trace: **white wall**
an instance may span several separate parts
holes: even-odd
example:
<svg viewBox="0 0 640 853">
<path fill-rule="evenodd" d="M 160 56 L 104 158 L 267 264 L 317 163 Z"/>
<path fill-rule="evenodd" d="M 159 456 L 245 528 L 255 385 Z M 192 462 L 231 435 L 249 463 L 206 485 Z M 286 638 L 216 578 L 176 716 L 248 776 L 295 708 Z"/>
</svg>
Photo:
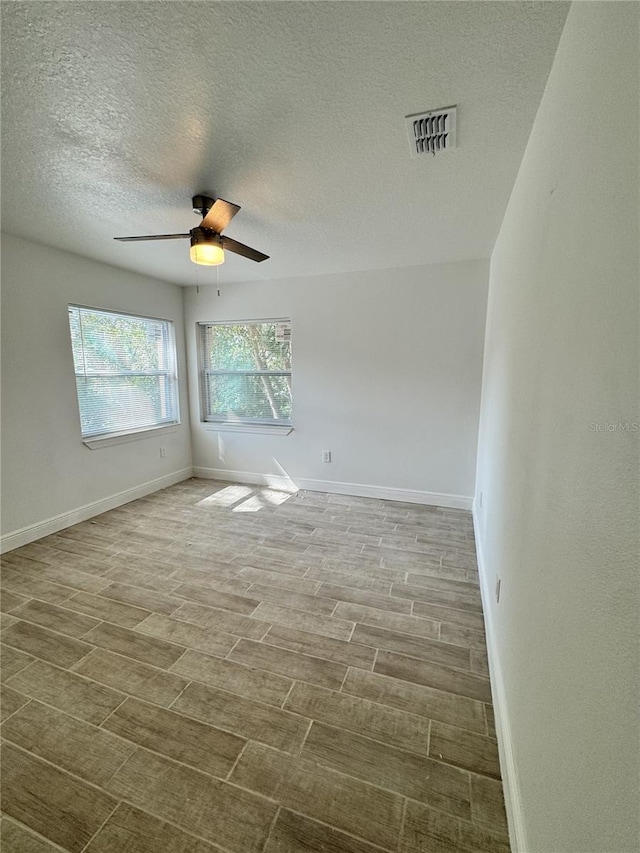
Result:
<svg viewBox="0 0 640 853">
<path fill-rule="evenodd" d="M 398 490 L 396 497 L 429 502 L 434 495 L 473 496 L 488 267 L 488 261 L 471 262 L 228 285 L 219 298 L 215 287 L 190 288 L 186 295 L 185 310 L 190 385 L 194 468 L 230 478 L 245 474 L 249 482 L 256 475 L 288 475 L 300 487 L 344 491 L 356 494 L 382 494 L 379 489 Z M 288 437 L 213 431 L 200 422 L 195 323 L 201 321 L 287 317 L 292 319 L 294 430 Z M 329 465 L 321 461 L 322 450 L 331 450 L 333 460 Z"/>
<path fill-rule="evenodd" d="M 182 289 L 3 234 L 2 245 L 2 532 L 13 547 L 22 543 L 20 537 L 5 536 L 110 497 L 191 467 L 188 404 L 186 390 Z M 174 432 L 92 451 L 82 444 L 67 309 L 69 302 L 174 320 L 175 324 L 181 384 L 181 423 Z M 22 538 L 30 539 L 48 533 L 48 529 L 27 530 Z M 166 458 L 160 459 L 159 445 L 166 447 Z"/>
<path fill-rule="evenodd" d="M 480 535 L 495 692 L 501 714 L 502 746 L 515 839 L 520 853 L 619 853 L 639 850 L 638 669 L 639 498 L 638 487 L 639 432 L 600 430 L 591 425 L 640 421 L 638 410 L 638 5 L 634 3 L 573 3 L 491 262 L 475 508 Z M 502 578 L 501 600 L 497 606 L 493 592 L 496 574 Z"/>
</svg>

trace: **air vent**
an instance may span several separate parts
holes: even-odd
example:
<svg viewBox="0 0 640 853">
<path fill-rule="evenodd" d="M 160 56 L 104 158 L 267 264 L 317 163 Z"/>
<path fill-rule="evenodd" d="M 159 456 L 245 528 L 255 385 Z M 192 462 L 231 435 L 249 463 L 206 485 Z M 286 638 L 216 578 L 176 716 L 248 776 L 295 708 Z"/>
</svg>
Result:
<svg viewBox="0 0 640 853">
<path fill-rule="evenodd" d="M 448 149 L 456 147 L 456 106 L 454 106 L 407 116 L 406 121 L 412 156 L 420 156 L 426 154 L 434 155 Z"/>
</svg>

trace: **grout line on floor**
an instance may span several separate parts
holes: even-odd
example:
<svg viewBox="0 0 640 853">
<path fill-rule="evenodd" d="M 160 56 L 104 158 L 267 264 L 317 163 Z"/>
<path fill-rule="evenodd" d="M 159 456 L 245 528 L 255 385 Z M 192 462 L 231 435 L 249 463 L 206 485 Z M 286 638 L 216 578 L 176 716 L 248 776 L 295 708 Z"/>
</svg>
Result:
<svg viewBox="0 0 640 853">
<path fill-rule="evenodd" d="M 349 673 L 349 670 L 353 667 L 347 666 L 347 668 L 345 674 L 343 678 L 340 686 L 337 692 L 342 694 L 343 692 L 343 688 Z M 375 662 L 375 657 L 374 659 L 374 664 Z M 373 671 L 373 667 L 372 670 L 370 671 Z M 348 695 L 350 694 L 345 694 Z"/>
<path fill-rule="evenodd" d="M 297 750 L 293 754 L 295 758 L 299 758 L 302 756 L 303 750 L 312 727 L 314 722 L 314 718 L 310 718 L 308 727 Z"/>
<path fill-rule="evenodd" d="M 400 823 L 398 841 L 397 847 L 399 851 L 400 849 L 404 835 L 405 826 L 408 807 L 408 799 L 405 797 L 403 797 Z"/>
<path fill-rule="evenodd" d="M 292 679 L 291 684 L 287 691 L 286 695 L 279 706 L 275 706 L 283 710 L 284 710 L 284 707 L 290 696 L 296 683 L 296 679 Z"/>
<path fill-rule="evenodd" d="M 130 694 L 126 694 L 124 699 L 111 711 L 107 715 L 99 724 L 88 723 L 91 725 L 96 725 L 97 728 L 102 728 L 107 721 L 130 699 L 132 699 L 135 701 L 143 701 L 136 697 L 132 697 Z M 110 731 L 109 729 L 105 728 L 104 731 Z M 62 711 L 63 714 L 67 712 Z"/>
<path fill-rule="evenodd" d="M 228 772 L 224 778 L 224 781 L 229 781 L 233 773 L 240 761 L 243 755 L 246 750 L 248 745 L 251 741 L 247 738 Z"/>
<path fill-rule="evenodd" d="M 261 848 L 262 851 L 266 851 L 272 834 L 275 828 L 276 823 L 281 811 L 283 807 L 280 805 L 278 805 L 268 830 L 266 834 L 264 842 Z"/>
<path fill-rule="evenodd" d="M 377 663 L 378 657 L 380 652 L 380 648 L 376 648 L 375 651 L 375 655 L 373 663 L 371 669 L 372 672 L 375 672 L 375 667 Z"/>
<path fill-rule="evenodd" d="M 14 711 L 7 717 L 2 719 L 2 725 L 9 721 L 14 715 L 22 711 L 28 707 L 33 701 L 37 701 L 23 693 L 19 694 L 26 697 L 27 701 Z"/>
<path fill-rule="evenodd" d="M 249 639 L 247 638 L 237 637 L 237 638 L 230 649 L 229 648 L 228 652 L 221 658 L 227 660 L 232 660 L 230 656 L 242 639 Z M 270 628 L 266 631 L 264 637 L 270 629 Z M 261 642 L 262 638 L 257 642 Z"/>
<path fill-rule="evenodd" d="M 326 827 L 362 844 L 363 842 L 372 847 L 372 850 L 381 853 L 392 853 L 392 848 L 388 847 L 383 847 L 376 843 L 366 839 L 351 832 L 346 829 L 337 827 L 327 822 L 315 817 L 311 818 L 303 812 L 296 808 L 282 807 L 294 814 L 313 821 L 324 827 Z M 339 853 L 336 849 L 335 853 Z"/>
<path fill-rule="evenodd" d="M 40 761 L 64 774 L 69 776 L 87 786 L 102 793 L 110 793 L 101 786 L 84 778 L 62 766 L 40 755 L 35 753 L 19 744 L 7 739 L 5 743 L 10 745 L 17 750 L 30 756 L 38 761 Z M 126 761 L 131 756 L 127 756 Z M 111 793 L 109 796 L 114 797 Z M 120 736 L 116 736 L 121 740 Z"/>
<path fill-rule="evenodd" d="M 187 679 L 186 678 L 187 682 L 179 693 L 171 702 L 168 706 L 166 706 L 168 710 L 173 710 L 173 707 L 187 689 L 193 682 L 193 679 Z M 201 684 L 204 682 L 196 682 Z M 205 686 L 211 686 L 206 684 L 205 684 Z M 189 716 L 188 714 L 183 716 Z M 179 677 L 184 677 L 183 675 Z M 173 673 L 177 675 L 177 673 Z"/>
</svg>

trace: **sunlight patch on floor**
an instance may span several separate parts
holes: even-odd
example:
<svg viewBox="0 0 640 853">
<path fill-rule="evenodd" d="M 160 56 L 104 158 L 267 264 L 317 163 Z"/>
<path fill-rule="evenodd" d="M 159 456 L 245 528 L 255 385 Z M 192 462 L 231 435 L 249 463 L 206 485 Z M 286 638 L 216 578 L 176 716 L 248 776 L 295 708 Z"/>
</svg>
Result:
<svg viewBox="0 0 640 853">
<path fill-rule="evenodd" d="M 198 502 L 198 506 L 204 506 L 229 507 L 241 500 L 248 497 L 253 494 L 254 489 L 248 486 L 236 485 L 232 485 L 224 488 L 205 498 Z"/>
</svg>

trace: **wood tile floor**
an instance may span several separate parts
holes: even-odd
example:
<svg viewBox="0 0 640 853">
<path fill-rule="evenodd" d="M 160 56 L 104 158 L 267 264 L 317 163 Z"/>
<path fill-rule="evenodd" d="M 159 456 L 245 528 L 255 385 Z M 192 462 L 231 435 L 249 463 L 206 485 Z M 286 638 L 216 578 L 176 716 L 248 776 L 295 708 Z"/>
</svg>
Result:
<svg viewBox="0 0 640 853">
<path fill-rule="evenodd" d="M 509 851 L 494 725 L 472 527 L 468 512 L 307 492 L 292 495 L 264 488 L 192 479 L 14 551 L 3 557 L 2 634 L 2 853 L 215 853 L 396 853 Z"/>
</svg>

